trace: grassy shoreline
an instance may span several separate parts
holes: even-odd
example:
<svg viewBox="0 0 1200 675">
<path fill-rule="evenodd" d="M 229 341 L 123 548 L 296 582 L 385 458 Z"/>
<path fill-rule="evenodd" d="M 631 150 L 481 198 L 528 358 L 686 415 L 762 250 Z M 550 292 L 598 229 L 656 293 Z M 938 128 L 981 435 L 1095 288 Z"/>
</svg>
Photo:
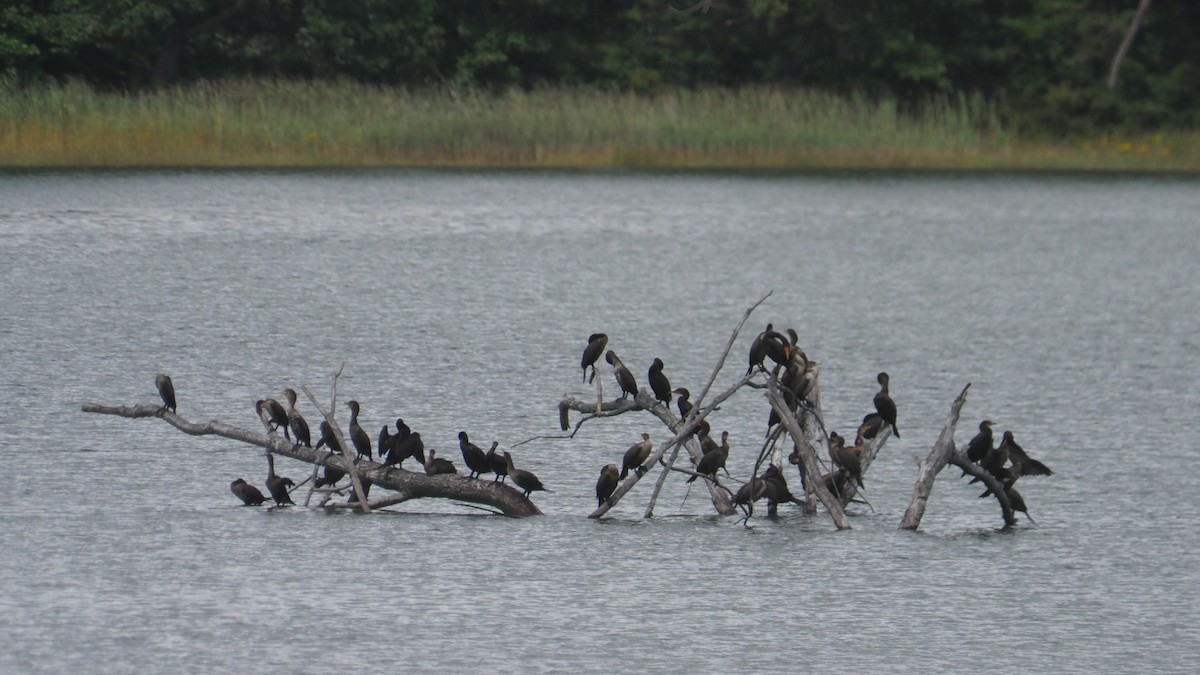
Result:
<svg viewBox="0 0 1200 675">
<path fill-rule="evenodd" d="M 495 95 L 418 92 L 345 83 L 241 81 L 202 84 L 143 94 L 104 94 L 79 84 L 23 90 L 0 90 L 0 168 L 226 167 L 230 168 L 377 167 L 714 169 L 858 169 L 1143 171 L 1200 172 L 1200 130 L 1051 142 L 1020 138 L 1000 126 L 995 110 L 979 99 L 961 98 L 930 101 L 912 113 L 900 114 L 895 103 L 772 88 L 684 91 L 649 96 L 584 90 L 552 90 Z"/>
</svg>

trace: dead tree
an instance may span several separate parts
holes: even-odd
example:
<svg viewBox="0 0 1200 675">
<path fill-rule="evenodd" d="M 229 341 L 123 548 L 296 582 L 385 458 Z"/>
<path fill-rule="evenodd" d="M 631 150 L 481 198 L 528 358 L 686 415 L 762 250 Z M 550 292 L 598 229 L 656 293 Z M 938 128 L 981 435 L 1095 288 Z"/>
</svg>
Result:
<svg viewBox="0 0 1200 675">
<path fill-rule="evenodd" d="M 901 529 L 916 530 L 919 526 L 936 477 L 947 464 L 952 464 L 967 473 L 980 479 L 997 498 L 1006 527 L 1015 526 L 1017 522 L 1006 490 L 999 480 L 967 458 L 964 453 L 956 448 L 953 436 L 970 384 L 967 384 L 952 405 L 950 414 L 944 427 L 927 458 L 919 462 L 918 478 L 914 485 L 912 497 L 900 524 Z"/>
<path fill-rule="evenodd" d="M 1141 26 L 1143 20 L 1153 0 L 1140 0 L 1132 20 L 1111 62 L 1106 83 L 1108 91 L 1115 91 L 1118 83 L 1120 68 Z"/>
<path fill-rule="evenodd" d="M 644 409 L 657 418 L 672 432 L 672 436 L 655 450 L 646 461 L 645 466 L 663 465 L 663 469 L 659 476 L 645 512 L 645 517 L 652 517 L 657 498 L 668 474 L 674 467 L 680 449 L 685 447 L 694 466 L 698 464 L 703 454 L 695 435 L 702 421 L 724 401 L 750 382 L 752 376 L 748 375 L 714 398 L 711 403 L 705 404 L 705 399 L 721 369 L 741 329 L 753 311 L 770 296 L 769 292 L 747 309 L 732 333 L 709 378 L 686 419 L 680 419 L 674 415 L 668 406 L 657 400 L 645 389 L 640 389 L 632 401 L 620 400 L 604 401 L 601 380 L 596 379 L 597 393 L 595 400 L 584 400 L 566 393 L 558 404 L 561 431 L 571 430 L 570 411 L 585 413 L 566 438 L 574 437 L 586 421 L 598 418 L 610 417 Z M 588 516 L 598 519 L 619 502 L 648 472 L 635 471 L 621 483 L 610 497 Z M 728 489 L 705 479 L 715 510 L 724 516 L 736 513 Z M 668 451 L 672 452 L 668 461 L 663 458 Z"/>
<path fill-rule="evenodd" d="M 333 467 L 355 475 L 378 487 L 391 490 L 396 493 L 365 505 L 360 498 L 350 504 L 333 505 L 337 507 L 369 510 L 420 498 L 441 498 L 489 506 L 508 516 L 529 516 L 542 514 L 538 508 L 519 491 L 509 485 L 452 474 L 429 476 L 368 460 L 353 460 L 348 456 L 292 444 L 277 433 L 263 434 L 217 421 L 196 424 L 158 405 L 113 406 L 86 402 L 82 407 L 82 412 L 112 415 L 133 419 L 158 418 L 190 436 L 214 435 L 264 448 L 273 453 L 316 465 Z M 361 488 L 355 492 L 362 495 Z M 331 422 L 335 430 L 339 427 Z"/>
</svg>

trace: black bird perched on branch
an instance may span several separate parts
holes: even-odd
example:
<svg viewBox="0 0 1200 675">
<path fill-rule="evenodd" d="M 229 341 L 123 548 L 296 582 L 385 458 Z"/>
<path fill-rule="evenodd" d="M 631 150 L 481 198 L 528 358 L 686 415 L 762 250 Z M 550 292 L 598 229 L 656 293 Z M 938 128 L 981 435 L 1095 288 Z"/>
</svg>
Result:
<svg viewBox="0 0 1200 675">
<path fill-rule="evenodd" d="M 1011 431 L 1005 430 L 1000 446 L 990 453 L 984 460 L 983 467 L 996 478 L 1010 487 L 1019 478 L 1025 476 L 1046 476 L 1053 475 L 1052 470 L 1045 464 L 1030 457 L 1026 452 L 1015 440 Z M 980 497 L 985 497 L 991 494 L 991 490 L 987 489 Z M 1011 464 L 1007 467 L 1002 466 L 1005 461 Z M 979 482 L 979 479 L 973 479 L 972 482 Z"/>
<path fill-rule="evenodd" d="M 391 448 L 395 436 L 391 435 L 389 430 L 389 426 L 386 424 L 382 426 L 377 438 L 377 443 L 376 447 L 378 451 L 378 455 L 381 459 L 386 457 Z"/>
<path fill-rule="evenodd" d="M 876 410 L 885 423 L 891 426 L 893 432 L 897 438 L 901 438 L 896 425 L 897 419 L 897 408 L 895 403 L 889 395 L 889 375 L 885 372 L 880 372 L 877 376 L 877 381 L 881 386 L 880 390 L 874 397 L 874 402 Z"/>
<path fill-rule="evenodd" d="M 769 358 L 778 365 L 787 365 L 790 357 L 791 347 L 788 338 L 773 329 L 773 324 L 769 323 L 764 331 L 757 336 L 752 343 L 749 355 L 749 366 L 745 375 L 749 375 L 755 367 L 764 368 L 763 364 L 764 358 Z"/>
<path fill-rule="evenodd" d="M 496 452 L 499 442 L 493 441 L 492 446 L 486 454 L 490 469 L 497 477 L 492 482 L 499 482 L 503 483 L 507 477 L 507 465 L 503 456 Z"/>
<path fill-rule="evenodd" d="M 767 490 L 767 485 L 765 481 L 762 477 L 754 477 L 748 482 L 742 485 L 735 494 L 733 500 L 734 504 L 742 506 L 748 506 L 762 498 L 765 494 Z"/>
<path fill-rule="evenodd" d="M 650 367 L 648 373 L 648 378 L 650 386 L 655 395 L 655 398 L 660 401 L 669 408 L 672 396 L 672 391 L 668 378 L 663 374 L 664 362 L 659 358 L 655 358 Z"/>
<path fill-rule="evenodd" d="M 249 484 L 243 478 L 239 478 L 231 482 L 230 486 L 231 492 L 243 502 L 243 505 L 261 505 L 265 500 L 264 495 L 255 487 Z"/>
<path fill-rule="evenodd" d="M 693 404 L 689 401 L 690 395 L 689 389 L 680 387 L 672 392 L 678 396 L 676 402 L 680 417 L 681 422 L 686 420 L 693 408 Z"/>
<path fill-rule="evenodd" d="M 622 469 L 619 478 L 623 480 L 628 475 L 628 471 L 632 469 L 636 471 L 639 476 L 644 474 L 646 470 L 643 465 L 651 453 L 653 446 L 648 433 L 642 433 L 642 441 L 633 445 L 624 453 Z"/>
<path fill-rule="evenodd" d="M 856 445 L 861 445 L 863 441 L 875 438 L 885 425 L 883 418 L 877 412 L 873 412 L 865 415 L 856 433 Z"/>
<path fill-rule="evenodd" d="M 610 498 L 616 490 L 619 479 L 619 472 L 615 464 L 609 464 L 602 468 L 599 478 L 596 485 L 596 494 L 598 506 L 602 504 Z"/>
<path fill-rule="evenodd" d="M 779 467 L 772 464 L 761 474 L 761 478 L 765 481 L 766 485 L 765 495 L 768 501 L 768 516 L 777 516 L 777 506 L 781 503 L 802 503 L 790 491 L 785 477 Z"/>
<path fill-rule="evenodd" d="M 428 459 L 425 464 L 425 470 L 426 474 L 431 476 L 443 474 L 456 474 L 457 470 L 451 462 L 442 458 L 436 458 L 436 450 L 430 449 L 428 455 Z"/>
<path fill-rule="evenodd" d="M 603 333 L 595 333 L 588 337 L 588 343 L 583 352 L 581 362 L 581 366 L 583 370 L 583 381 L 589 383 L 594 380 L 596 370 L 595 363 L 603 352 L 608 340 L 608 336 Z M 592 375 L 590 379 L 588 377 L 588 370 L 589 366 L 592 370 Z"/>
<path fill-rule="evenodd" d="M 1008 445 L 1009 457 L 1014 475 L 1025 476 L 1048 476 L 1053 474 L 1049 467 L 1043 463 L 1030 457 L 1022 447 L 1016 443 L 1011 431 L 1004 431 L 1001 443 Z"/>
<path fill-rule="evenodd" d="M 358 417 L 360 410 L 359 403 L 355 400 L 350 400 L 346 404 L 351 410 L 351 418 L 349 424 L 349 429 L 352 443 L 359 458 L 365 456 L 369 461 L 372 457 L 372 450 L 370 438 L 358 421 Z"/>
<path fill-rule="evenodd" d="M 296 410 L 297 394 L 293 389 L 288 388 L 283 391 L 284 398 L 289 402 L 286 412 L 288 420 L 288 426 L 290 427 L 296 444 L 311 448 L 311 434 L 310 429 L 306 421 Z"/>
<path fill-rule="evenodd" d="M 423 467 L 426 463 L 423 441 L 419 432 L 412 432 L 406 424 L 398 435 L 403 437 L 393 439 L 391 452 L 385 461 L 385 466 L 396 465 L 402 467 L 403 461 L 411 457 L 417 460 Z M 403 423 L 399 418 L 396 423 L 398 427 Z"/>
<path fill-rule="evenodd" d="M 344 454 L 343 449 L 333 429 L 326 420 L 322 420 L 320 427 L 321 435 L 315 448 L 319 449 L 323 446 L 327 446 L 330 453 Z"/>
<path fill-rule="evenodd" d="M 479 478 L 483 473 L 491 471 L 491 466 L 485 453 L 477 446 L 469 441 L 468 433 L 464 431 L 460 431 L 458 435 L 459 443 L 465 466 L 469 469 L 469 474 L 468 478 Z"/>
<path fill-rule="evenodd" d="M 346 474 L 346 472 L 328 465 L 324 465 L 323 477 L 318 477 L 314 482 L 314 487 L 319 488 L 326 486 L 335 486 Z"/>
<path fill-rule="evenodd" d="M 1036 524 L 1028 512 L 1027 506 L 1019 492 L 1012 486 L 1016 479 L 1005 482 L 1004 487 L 1010 505 L 1013 511 L 1019 511 L 1025 514 L 1030 521 Z"/>
<path fill-rule="evenodd" d="M 705 454 L 698 463 L 696 467 L 696 473 L 710 476 L 713 482 L 717 482 L 716 476 L 719 471 L 724 468 L 729 454 L 728 431 L 722 431 L 722 444 L 712 451 Z M 685 482 L 689 483 L 694 482 L 698 476 L 693 475 Z"/>
<path fill-rule="evenodd" d="M 155 377 L 155 384 L 159 394 L 164 404 L 162 410 L 170 409 L 173 413 L 177 411 L 175 392 L 171 378 L 167 375 L 159 372 Z"/>
<path fill-rule="evenodd" d="M 993 451 L 994 443 L 991 427 L 995 424 L 989 420 L 982 420 L 979 425 L 979 431 L 970 441 L 967 447 L 966 453 L 968 458 L 971 462 L 978 463 L 982 461 L 989 453 Z"/>
<path fill-rule="evenodd" d="M 529 494 L 534 491 L 549 491 L 543 485 L 536 475 L 526 470 L 518 469 L 515 466 L 510 453 L 504 451 L 503 455 L 506 462 L 506 468 L 508 476 L 513 480 L 516 485 L 524 491 L 524 495 L 527 499 Z"/>
<path fill-rule="evenodd" d="M 633 375 L 623 363 L 613 350 L 609 350 L 606 354 L 606 361 L 612 365 L 614 369 L 614 374 L 617 381 L 622 390 L 622 399 L 628 396 L 636 397 L 638 389 Z"/>
<path fill-rule="evenodd" d="M 294 505 L 288 490 L 289 487 L 294 487 L 294 482 L 289 478 L 277 476 L 274 471 L 274 467 L 273 454 L 267 451 L 266 455 L 268 462 L 269 470 L 266 485 L 276 505 L 281 506 L 288 504 Z"/>
<path fill-rule="evenodd" d="M 288 415 L 286 410 L 276 399 L 265 399 L 257 401 L 255 407 L 256 413 L 267 422 L 271 430 L 278 431 L 281 427 L 284 431 L 285 437 L 290 440 Z"/>
<path fill-rule="evenodd" d="M 861 463 L 859 456 L 853 449 L 845 448 L 844 439 L 835 432 L 831 432 L 829 438 L 830 450 L 830 458 L 836 466 L 846 472 L 851 479 L 861 488 L 863 487 Z"/>
</svg>

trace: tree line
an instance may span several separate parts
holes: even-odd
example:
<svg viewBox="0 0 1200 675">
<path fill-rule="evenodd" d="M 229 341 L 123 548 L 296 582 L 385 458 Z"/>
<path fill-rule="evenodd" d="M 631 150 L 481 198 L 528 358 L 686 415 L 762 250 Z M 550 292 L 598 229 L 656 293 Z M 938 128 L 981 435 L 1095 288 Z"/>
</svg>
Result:
<svg viewBox="0 0 1200 675">
<path fill-rule="evenodd" d="M 490 90 L 514 87 L 587 87 L 642 92 L 678 87 L 765 85 L 808 88 L 848 95 L 893 97 L 908 107 L 941 96 L 980 95 L 996 103 L 1011 125 L 1028 130 L 1062 134 L 1109 127 L 1195 127 L 1200 120 L 1200 3 L 1164 0 L 1149 6 L 1123 61 L 1116 89 L 1106 87 L 1109 68 L 1140 2 L 1136 0 L 725 0 L 28 0 L 0 6 L 0 73 L 12 86 L 79 79 L 101 89 L 131 91 L 193 81 L 254 77 L 350 80 L 399 87 L 450 86 Z"/>
</svg>

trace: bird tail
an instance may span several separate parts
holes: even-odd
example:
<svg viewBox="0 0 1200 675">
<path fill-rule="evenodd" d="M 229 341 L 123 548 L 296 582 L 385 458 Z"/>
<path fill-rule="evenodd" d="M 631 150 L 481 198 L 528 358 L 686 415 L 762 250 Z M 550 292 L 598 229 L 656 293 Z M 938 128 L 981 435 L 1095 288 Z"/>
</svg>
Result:
<svg viewBox="0 0 1200 675">
<path fill-rule="evenodd" d="M 898 439 L 901 437 L 899 432 L 894 422 L 891 426 L 893 433 Z"/>
</svg>

